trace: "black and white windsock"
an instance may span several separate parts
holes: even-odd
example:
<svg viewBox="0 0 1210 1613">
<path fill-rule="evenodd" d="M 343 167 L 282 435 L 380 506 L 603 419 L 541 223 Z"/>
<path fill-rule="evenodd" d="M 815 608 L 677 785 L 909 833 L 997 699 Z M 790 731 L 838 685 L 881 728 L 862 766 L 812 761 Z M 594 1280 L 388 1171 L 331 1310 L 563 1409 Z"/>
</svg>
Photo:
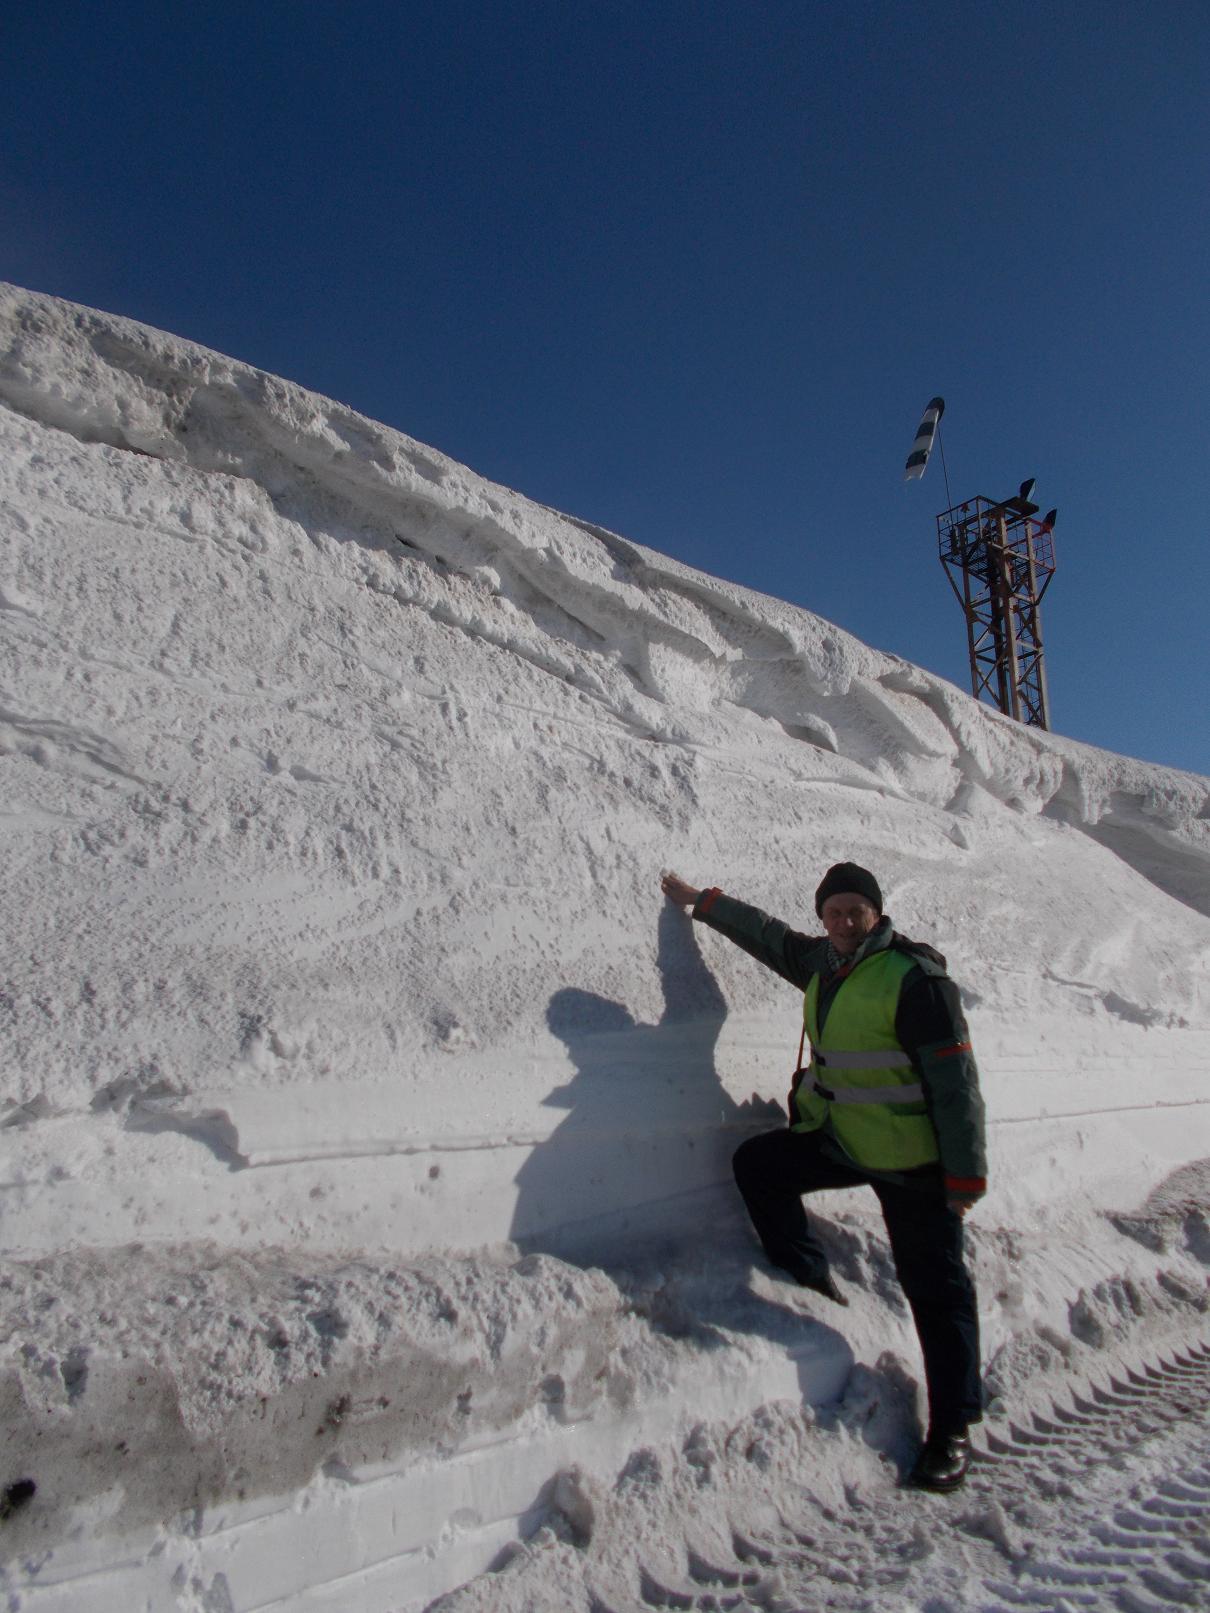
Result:
<svg viewBox="0 0 1210 1613">
<path fill-rule="evenodd" d="M 942 397 L 934 397 L 928 404 L 919 426 L 914 444 L 906 462 L 904 480 L 920 478 L 925 471 L 939 422 L 945 407 Z"/>
</svg>

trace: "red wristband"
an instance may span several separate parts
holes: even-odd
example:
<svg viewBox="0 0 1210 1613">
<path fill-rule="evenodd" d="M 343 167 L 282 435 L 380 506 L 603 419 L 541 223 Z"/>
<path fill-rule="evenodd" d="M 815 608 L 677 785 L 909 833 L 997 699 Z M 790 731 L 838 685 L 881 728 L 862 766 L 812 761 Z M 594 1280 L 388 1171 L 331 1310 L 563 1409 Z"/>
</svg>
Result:
<svg viewBox="0 0 1210 1613">
<path fill-rule="evenodd" d="M 960 1178 L 948 1175 L 945 1179 L 945 1185 L 947 1193 L 957 1196 L 982 1196 L 986 1191 L 986 1178 Z"/>
</svg>

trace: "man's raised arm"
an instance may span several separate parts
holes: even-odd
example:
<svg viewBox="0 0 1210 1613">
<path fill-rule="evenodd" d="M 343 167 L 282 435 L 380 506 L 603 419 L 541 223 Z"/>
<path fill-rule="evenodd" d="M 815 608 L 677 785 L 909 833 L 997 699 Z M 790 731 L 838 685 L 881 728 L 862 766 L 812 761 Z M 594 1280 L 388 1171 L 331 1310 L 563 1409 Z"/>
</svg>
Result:
<svg viewBox="0 0 1210 1613">
<path fill-rule="evenodd" d="M 821 939 L 801 934 L 779 920 L 748 904 L 727 896 L 716 887 L 703 890 L 691 885 L 669 870 L 661 876 L 661 887 L 668 899 L 679 905 L 692 908 L 692 917 L 719 933 L 793 985 L 803 989 L 822 964 Z"/>
</svg>

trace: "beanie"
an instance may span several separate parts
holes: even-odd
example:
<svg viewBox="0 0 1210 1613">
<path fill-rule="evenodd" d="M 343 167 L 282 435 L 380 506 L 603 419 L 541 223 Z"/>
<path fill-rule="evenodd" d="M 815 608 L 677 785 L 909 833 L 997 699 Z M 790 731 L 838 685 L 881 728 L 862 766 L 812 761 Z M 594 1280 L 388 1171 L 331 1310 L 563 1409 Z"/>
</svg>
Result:
<svg viewBox="0 0 1210 1613">
<path fill-rule="evenodd" d="M 821 916 L 823 904 L 829 896 L 846 893 L 851 893 L 866 897 L 881 916 L 883 909 L 883 900 L 880 888 L 873 874 L 855 863 L 848 862 L 835 865 L 828 870 L 817 890 L 815 898 L 815 907 L 817 915 Z"/>
</svg>

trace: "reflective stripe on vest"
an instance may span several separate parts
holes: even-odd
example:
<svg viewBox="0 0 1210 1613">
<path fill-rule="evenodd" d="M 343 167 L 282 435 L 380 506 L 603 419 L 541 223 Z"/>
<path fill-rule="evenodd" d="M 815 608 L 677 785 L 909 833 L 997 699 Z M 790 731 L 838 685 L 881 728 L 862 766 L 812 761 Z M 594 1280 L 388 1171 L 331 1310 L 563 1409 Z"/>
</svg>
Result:
<svg viewBox="0 0 1210 1613">
<path fill-rule="evenodd" d="M 922 1083 L 900 1084 L 890 1087 L 825 1087 L 816 1079 L 813 1083 L 813 1090 L 827 1101 L 842 1104 L 918 1104 L 925 1098 Z"/>
<path fill-rule="evenodd" d="M 814 1060 L 817 1065 L 831 1069 L 848 1069 L 855 1070 L 911 1067 L 911 1058 L 906 1052 L 893 1050 L 869 1052 L 830 1050 L 826 1053 L 815 1049 Z"/>
</svg>

